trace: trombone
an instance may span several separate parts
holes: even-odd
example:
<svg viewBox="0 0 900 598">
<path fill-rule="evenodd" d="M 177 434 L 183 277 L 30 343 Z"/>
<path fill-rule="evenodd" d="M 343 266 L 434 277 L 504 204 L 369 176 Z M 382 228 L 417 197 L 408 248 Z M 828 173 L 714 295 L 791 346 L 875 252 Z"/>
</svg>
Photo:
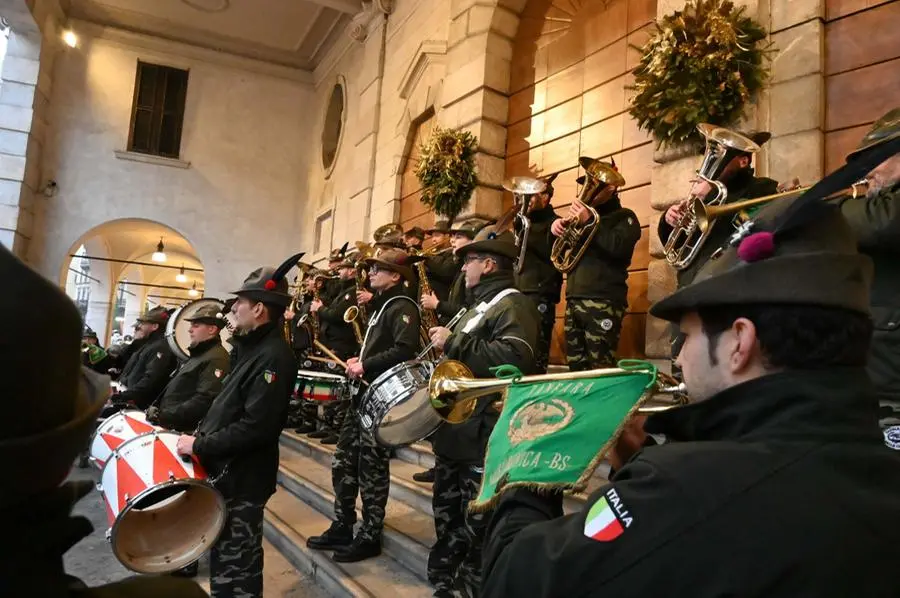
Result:
<svg viewBox="0 0 900 598">
<path fill-rule="evenodd" d="M 609 368 L 566 373 L 525 376 L 514 379 L 474 379 L 472 371 L 462 362 L 448 359 L 437 364 L 430 378 L 428 388 L 431 405 L 443 420 L 451 424 L 458 424 L 467 421 L 475 411 L 479 399 L 501 392 L 513 383 L 531 383 L 574 380 L 620 375 L 630 372 L 620 368 Z M 683 396 L 686 391 L 685 385 L 664 374 L 658 373 L 659 380 L 653 392 L 670 396 L 653 400 L 660 405 L 639 408 L 637 414 L 651 414 L 687 404 Z M 496 401 L 502 405 L 503 399 Z"/>
</svg>

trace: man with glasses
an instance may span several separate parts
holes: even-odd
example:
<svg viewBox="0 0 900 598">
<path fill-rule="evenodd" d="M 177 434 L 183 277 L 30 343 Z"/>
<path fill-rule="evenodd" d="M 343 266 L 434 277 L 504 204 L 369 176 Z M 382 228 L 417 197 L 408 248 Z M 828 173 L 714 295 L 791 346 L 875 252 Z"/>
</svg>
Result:
<svg viewBox="0 0 900 598">
<path fill-rule="evenodd" d="M 324 534 L 307 539 L 307 547 L 319 550 L 334 550 L 333 560 L 337 562 L 355 562 L 374 557 L 381 553 L 382 535 L 390 479 L 389 468 L 390 450 L 377 444 L 360 426 L 354 408 L 344 419 L 333 460 L 332 479 L 335 496 L 335 520 Z M 347 375 L 351 378 L 371 382 L 391 367 L 415 357 L 419 347 L 420 318 L 417 304 L 406 295 L 403 282 L 414 278 L 408 255 L 400 249 L 385 249 L 376 257 L 366 259 L 370 285 L 375 294 L 370 303 L 369 327 L 359 356 L 348 359 Z M 358 493 L 362 499 L 363 522 L 355 537 L 352 532 L 357 519 L 356 502 Z M 360 394 L 354 397 L 354 407 L 358 406 Z"/>
<path fill-rule="evenodd" d="M 473 305 L 452 332 L 446 327 L 431 328 L 430 337 L 447 357 L 465 363 L 477 378 L 494 378 L 492 368 L 504 365 L 514 366 L 526 374 L 538 373 L 535 349 L 539 339 L 540 316 L 534 302 L 515 288 L 513 266 L 518 250 L 509 233 L 498 236 L 490 225 L 478 233 L 473 241 L 457 250 L 464 262 L 462 268 Z M 491 398 L 480 399 L 472 417 L 462 424 L 444 425 L 433 435 L 433 448 L 436 456 L 433 507 L 437 540 L 429 555 L 428 576 L 438 598 L 454 596 L 454 589 L 466 596 L 476 596 L 480 585 L 481 547 L 486 518 L 483 513 L 467 513 L 469 501 L 475 497 L 481 482 L 487 442 L 498 417 Z"/>
</svg>

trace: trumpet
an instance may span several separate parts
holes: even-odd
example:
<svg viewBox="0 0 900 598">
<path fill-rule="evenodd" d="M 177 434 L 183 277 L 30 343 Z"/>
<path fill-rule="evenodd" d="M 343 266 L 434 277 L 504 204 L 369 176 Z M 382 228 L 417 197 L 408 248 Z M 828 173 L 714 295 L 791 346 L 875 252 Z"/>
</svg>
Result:
<svg viewBox="0 0 900 598">
<path fill-rule="evenodd" d="M 517 379 L 474 379 L 472 371 L 462 362 L 448 359 L 437 364 L 429 380 L 428 391 L 432 407 L 443 420 L 451 424 L 463 423 L 471 417 L 477 406 L 478 400 L 502 391 L 513 383 L 530 383 L 584 379 L 626 374 L 627 370 L 619 368 L 611 368 L 554 374 L 523 376 Z M 654 391 L 659 394 L 670 396 L 653 400 L 659 404 L 638 409 L 637 414 L 649 414 L 658 412 L 687 404 L 683 397 L 686 390 L 685 385 L 664 374 L 656 374 L 660 378 Z M 503 398 L 496 401 L 502 407 Z"/>
<path fill-rule="evenodd" d="M 344 322 L 350 324 L 352 328 L 357 341 L 359 344 L 363 344 L 364 337 L 362 333 L 361 326 L 359 321 L 360 317 L 360 311 L 358 306 L 350 306 L 344 311 L 343 318 Z"/>
<path fill-rule="evenodd" d="M 588 209 L 591 216 L 587 223 L 582 224 L 577 220 L 565 220 L 565 231 L 554 241 L 551 252 L 551 263 L 562 273 L 568 273 L 575 268 L 598 230 L 600 220 L 599 215 L 594 206 L 603 204 L 611 199 L 618 188 L 625 185 L 625 179 L 614 168 L 598 159 L 579 157 L 579 163 L 585 171 L 585 183 L 577 200 Z"/>
</svg>

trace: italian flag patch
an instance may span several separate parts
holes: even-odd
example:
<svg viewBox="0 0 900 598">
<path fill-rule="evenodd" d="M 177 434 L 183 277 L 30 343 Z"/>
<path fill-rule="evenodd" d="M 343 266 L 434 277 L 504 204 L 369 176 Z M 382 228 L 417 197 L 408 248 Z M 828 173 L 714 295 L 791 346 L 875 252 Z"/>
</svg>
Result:
<svg viewBox="0 0 900 598">
<path fill-rule="evenodd" d="M 276 376 L 274 372 L 270 370 L 265 370 L 263 376 L 266 382 L 270 384 L 276 380 Z"/>
<path fill-rule="evenodd" d="M 622 523 L 620 522 L 605 496 L 595 502 L 587 513 L 584 526 L 584 535 L 594 540 L 604 542 L 613 540 L 622 534 L 624 530 Z"/>
</svg>

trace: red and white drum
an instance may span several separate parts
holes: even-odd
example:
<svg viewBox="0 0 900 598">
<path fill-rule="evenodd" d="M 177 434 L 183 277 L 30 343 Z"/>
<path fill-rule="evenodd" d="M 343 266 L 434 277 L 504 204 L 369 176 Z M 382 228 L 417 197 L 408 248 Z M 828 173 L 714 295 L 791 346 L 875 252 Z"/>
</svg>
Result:
<svg viewBox="0 0 900 598">
<path fill-rule="evenodd" d="M 223 496 L 207 482 L 207 475 L 195 457 L 186 462 L 175 452 L 179 433 L 157 429 L 126 441 L 113 451 L 102 471 L 100 486 L 110 524 L 107 536 L 117 559 L 130 570 L 140 573 L 153 574 L 173 572 L 197 560 L 215 543 L 225 523 L 226 511 Z"/>
<path fill-rule="evenodd" d="M 107 418 L 99 425 L 92 438 L 90 446 L 90 459 L 98 468 L 102 468 L 114 451 L 125 442 L 142 434 L 162 429 L 147 422 L 144 412 L 134 409 L 121 411 Z"/>
</svg>

